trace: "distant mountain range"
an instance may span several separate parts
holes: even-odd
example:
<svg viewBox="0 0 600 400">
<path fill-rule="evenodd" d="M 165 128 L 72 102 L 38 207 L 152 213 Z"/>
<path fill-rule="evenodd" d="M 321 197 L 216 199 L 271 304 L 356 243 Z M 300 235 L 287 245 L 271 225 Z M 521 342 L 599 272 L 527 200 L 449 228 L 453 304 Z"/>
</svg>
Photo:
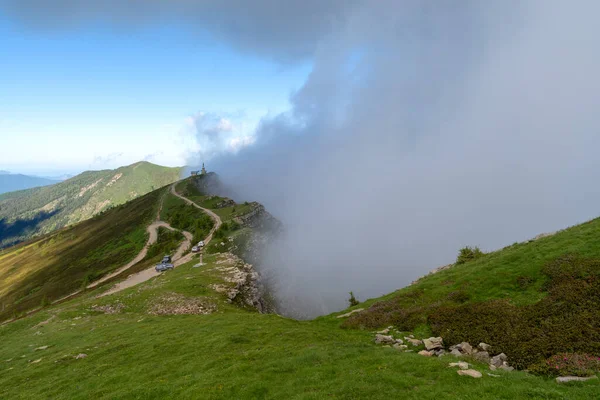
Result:
<svg viewBox="0 0 600 400">
<path fill-rule="evenodd" d="M 119 205 L 178 180 L 183 169 L 159 166 L 146 162 L 141 162 L 113 170 L 88 171 L 61 182 L 47 180 L 38 177 L 35 186 L 50 185 L 0 194 L 0 248 L 13 245 L 23 241 L 87 219 L 109 208 Z M 22 175 L 1 175 L 0 177 L 22 177 Z"/>
<path fill-rule="evenodd" d="M 0 171 L 0 194 L 15 191 L 27 189 L 35 187 L 51 185 L 60 182 L 60 179 L 55 179 L 24 175 L 20 174 L 13 174 L 7 171 Z"/>
</svg>

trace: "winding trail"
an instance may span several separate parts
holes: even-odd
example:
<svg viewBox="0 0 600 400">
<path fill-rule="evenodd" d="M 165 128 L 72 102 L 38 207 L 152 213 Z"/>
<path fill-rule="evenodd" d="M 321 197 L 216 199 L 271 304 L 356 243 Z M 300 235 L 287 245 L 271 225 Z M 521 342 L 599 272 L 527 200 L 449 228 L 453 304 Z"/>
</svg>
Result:
<svg viewBox="0 0 600 400">
<path fill-rule="evenodd" d="M 178 248 L 172 259 L 175 267 L 186 263 L 192 260 L 195 254 L 191 252 L 184 256 L 184 254 L 192 245 L 193 236 L 190 232 L 184 231 L 174 228 L 166 222 L 160 220 L 160 214 L 162 210 L 164 200 L 163 196 L 154 222 L 149 225 L 146 230 L 149 234 L 149 238 L 144 247 L 136 257 L 127 264 L 119 268 L 113 272 L 97 280 L 86 286 L 86 289 L 91 289 L 96 287 L 102 283 L 115 277 L 134 266 L 146 257 L 149 247 L 157 241 L 158 237 L 158 229 L 161 227 L 174 231 L 179 231 L 184 235 L 185 239 Z M 155 266 L 128 276 L 126 279 L 118 283 L 110 289 L 97 297 L 101 297 L 115 293 L 143 282 L 161 274 L 155 270 Z M 175 187 L 178 182 L 171 184 L 170 192 L 190 205 L 194 206 L 211 216 L 215 222 L 215 224 L 204 241 L 206 247 L 212 239 L 214 233 L 222 224 L 220 217 L 211 210 L 200 206 L 191 200 L 183 196 L 176 191 Z M 57 304 L 80 294 L 83 290 L 79 290 L 51 302 L 51 304 Z M 39 307 L 25 312 L 24 317 L 40 311 L 43 307 Z M 1 326 L 20 318 L 13 318 L 0 323 Z"/>
<path fill-rule="evenodd" d="M 145 257 L 148 247 L 152 244 L 156 242 L 158 227 L 164 227 L 171 230 L 180 231 L 170 226 L 167 222 L 157 220 L 147 228 L 150 235 L 148 242 L 140 254 L 128 264 L 106 277 L 91 284 L 95 286 L 117 275 L 130 268 Z M 162 273 L 156 271 L 154 266 L 131 275 L 124 280 L 118 283 L 112 288 L 97 297 L 101 297 L 116 293 L 125 289 L 146 281 Z M 193 253 L 184 254 L 191 246 L 193 238 L 192 234 L 185 231 L 181 231 L 186 238 L 179 247 L 172 259 L 174 267 L 184 264 L 192 260 L 195 254 Z M 205 212 L 215 220 L 215 224 L 204 241 L 206 247 L 212 239 L 214 232 L 221 226 L 222 222 L 219 216 L 212 211 L 202 207 L 191 200 L 183 196 L 176 191 L 176 182 L 171 187 L 171 193 L 191 205 Z M 157 218 L 158 219 L 160 215 L 160 209 Z M 94 287 L 90 285 L 88 288 Z"/>
</svg>

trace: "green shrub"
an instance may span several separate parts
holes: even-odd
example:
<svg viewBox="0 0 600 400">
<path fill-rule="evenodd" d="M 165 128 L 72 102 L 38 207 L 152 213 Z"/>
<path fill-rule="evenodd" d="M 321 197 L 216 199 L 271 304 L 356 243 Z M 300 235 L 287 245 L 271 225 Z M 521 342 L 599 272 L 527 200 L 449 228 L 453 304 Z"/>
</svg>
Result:
<svg viewBox="0 0 600 400">
<path fill-rule="evenodd" d="M 459 250 L 459 254 L 457 257 L 456 264 L 458 265 L 463 264 L 467 262 L 475 260 L 485 255 L 478 247 L 473 247 L 467 246 Z"/>
<path fill-rule="evenodd" d="M 548 358 L 542 362 L 533 365 L 529 367 L 529 372 L 539 375 L 566 376 L 578 376 L 585 377 L 594 375 L 596 372 L 600 371 L 600 357 L 588 354 L 574 353 L 561 353 Z"/>
<path fill-rule="evenodd" d="M 350 306 L 351 307 L 355 306 L 359 304 L 359 302 L 355 297 L 352 291 L 349 292 L 350 297 L 348 301 Z"/>
<path fill-rule="evenodd" d="M 344 327 L 372 329 L 392 324 L 402 331 L 411 331 L 423 323 L 429 324 L 434 335 L 443 337 L 446 344 L 450 345 L 462 342 L 477 343 L 483 342 L 491 344 L 497 353 L 504 352 L 509 358 L 510 364 L 521 369 L 530 368 L 539 370 L 541 364 L 554 355 L 565 353 L 580 353 L 600 357 L 600 260 L 583 258 L 567 254 L 547 264 L 541 269 L 547 279 L 544 286 L 548 295 L 536 303 L 524 306 L 516 306 L 507 299 L 472 303 L 466 302 L 457 306 L 456 302 L 467 301 L 468 293 L 453 292 L 437 303 L 426 303 L 420 300 L 421 291 L 414 290 L 374 304 L 367 310 L 349 317 L 344 323 Z M 527 278 L 525 284 L 533 284 Z"/>
</svg>

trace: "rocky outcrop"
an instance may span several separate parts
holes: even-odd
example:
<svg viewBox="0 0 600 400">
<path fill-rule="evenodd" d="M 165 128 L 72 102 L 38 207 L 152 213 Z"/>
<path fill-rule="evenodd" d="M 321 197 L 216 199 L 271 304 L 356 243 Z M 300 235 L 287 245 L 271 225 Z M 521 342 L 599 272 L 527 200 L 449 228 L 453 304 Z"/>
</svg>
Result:
<svg viewBox="0 0 600 400">
<path fill-rule="evenodd" d="M 227 284 L 215 284 L 211 287 L 220 293 L 224 293 L 227 297 L 229 302 L 234 302 L 244 306 L 255 308 L 260 312 L 265 312 L 264 304 L 259 287 L 259 274 L 254 269 L 252 265 L 244 262 L 241 258 L 231 253 L 221 253 L 218 257 L 216 269 Z"/>
<path fill-rule="evenodd" d="M 281 229 L 281 223 L 269 213 L 268 213 L 263 205 L 257 202 L 253 202 L 248 204 L 251 206 L 251 210 L 243 215 L 237 216 L 234 220 L 241 225 L 244 226 L 260 230 L 265 230 L 277 232 Z"/>
</svg>

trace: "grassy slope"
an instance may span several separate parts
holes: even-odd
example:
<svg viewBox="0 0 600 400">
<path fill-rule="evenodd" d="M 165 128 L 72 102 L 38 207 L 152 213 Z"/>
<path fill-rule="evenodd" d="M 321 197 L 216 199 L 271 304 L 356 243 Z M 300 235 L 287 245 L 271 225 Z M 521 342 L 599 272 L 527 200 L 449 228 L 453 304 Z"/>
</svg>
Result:
<svg viewBox="0 0 600 400">
<path fill-rule="evenodd" d="M 600 218 L 561 231 L 552 236 L 542 238 L 532 242 L 515 244 L 495 252 L 490 253 L 479 259 L 441 271 L 423 278 L 413 285 L 382 297 L 365 302 L 361 307 L 371 305 L 378 301 L 390 299 L 400 294 L 404 295 L 420 292 L 419 299 L 422 304 L 432 304 L 448 298 L 451 293 L 461 291 L 467 294 L 471 303 L 494 299 L 507 299 L 518 306 L 535 303 L 546 295 L 541 289 L 548 279 L 541 272 L 543 265 L 567 253 L 572 253 L 588 258 L 600 258 L 600 248 L 597 244 L 600 239 Z M 531 278 L 532 283 L 523 288 L 518 282 L 521 277 Z M 412 300 L 407 300 L 407 305 L 411 305 Z"/>
<path fill-rule="evenodd" d="M 215 265 L 215 256 L 207 256 L 208 267 L 192 268 L 193 262 L 134 288 L 100 299 L 93 299 L 93 293 L 0 328 L 3 344 L 0 350 L 0 398 L 107 399 L 159 399 L 166 398 L 189 399 L 273 398 L 308 399 L 334 398 L 353 399 L 480 399 L 484 398 L 505 399 L 593 399 L 600 389 L 598 382 L 561 386 L 549 380 L 518 372 L 509 373 L 499 372 L 500 378 L 485 376 L 479 380 L 458 376 L 455 370 L 446 367 L 451 358 L 436 359 L 374 346 L 371 332 L 339 329 L 340 320 L 330 316 L 311 321 L 296 321 L 273 315 L 262 315 L 227 304 L 222 297 L 207 286 L 221 280 L 210 269 Z M 218 305 L 218 312 L 210 315 L 149 315 L 148 310 L 166 293 L 175 293 Z M 91 306 L 119 306 L 125 307 L 117 314 L 102 314 L 91 310 Z M 73 358 L 83 352 L 89 356 L 79 361 Z M 35 326 L 54 315 L 44 326 Z M 40 346 L 51 346 L 45 350 L 34 350 Z M 484 366 L 475 367 L 485 373 Z"/>
<path fill-rule="evenodd" d="M 146 226 L 155 217 L 159 199 L 164 191 L 158 190 L 124 205 L 110 210 L 103 214 L 69 228 L 65 228 L 36 241 L 20 245 L 4 251 L 0 254 L 0 274 L 3 278 L 0 282 L 0 301 L 3 306 L 0 313 L 0 319 L 6 319 L 23 311 L 40 306 L 44 302 L 52 301 L 81 288 L 86 282 L 90 282 L 130 261 L 140 251 L 147 240 Z"/>
<path fill-rule="evenodd" d="M 181 168 L 168 168 L 144 162 L 134 164 L 114 170 L 88 171 L 66 181 L 50 186 L 32 189 L 0 195 L 0 245 L 10 245 L 37 235 L 50 232 L 56 229 L 87 219 L 100 212 L 109 208 L 126 202 L 177 180 L 181 171 Z"/>
<path fill-rule="evenodd" d="M 93 297 L 101 288 L 36 315 L 0 327 L 4 345 L 0 350 L 0 398 L 54 398 L 58 399 L 169 398 L 287 398 L 310 399 L 332 398 L 481 399 L 596 399 L 600 390 L 600 381 L 559 386 L 552 380 L 517 372 L 496 371 L 500 378 L 486 376 L 487 367 L 479 365 L 474 366 L 485 374 L 480 381 L 458 376 L 455 370 L 446 367 L 453 357 L 429 358 L 375 346 L 372 333 L 366 330 L 340 329 L 341 320 L 329 315 L 312 321 L 296 321 L 273 315 L 262 315 L 227 304 L 223 296 L 213 291 L 208 285 L 224 281 L 210 269 L 216 265 L 216 255 L 207 255 L 204 260 L 208 266 L 193 269 L 194 261 L 141 285 L 101 299 Z M 472 301 L 509 297 L 519 304 L 529 304 L 539 299 L 543 278 L 539 270 L 545 262 L 569 251 L 595 258 L 600 251 L 594 244 L 600 236 L 600 219 L 532 243 L 513 246 L 478 260 L 423 279 L 417 285 L 359 305 L 363 307 L 402 293 L 418 291 L 424 300 L 434 302 L 457 290 L 467 290 Z M 173 293 L 217 305 L 219 311 L 210 315 L 149 315 L 149 309 L 164 295 Z M 104 315 L 91 310 L 94 305 L 115 306 L 121 304 L 124 308 L 120 313 Z M 524 275 L 534 277 L 534 284 L 522 290 L 515 280 Z M 81 361 L 73 359 L 79 352 L 89 356 Z M 53 316 L 43 327 L 35 325 Z M 51 346 L 45 350 L 34 350 L 40 346 Z"/>
</svg>

